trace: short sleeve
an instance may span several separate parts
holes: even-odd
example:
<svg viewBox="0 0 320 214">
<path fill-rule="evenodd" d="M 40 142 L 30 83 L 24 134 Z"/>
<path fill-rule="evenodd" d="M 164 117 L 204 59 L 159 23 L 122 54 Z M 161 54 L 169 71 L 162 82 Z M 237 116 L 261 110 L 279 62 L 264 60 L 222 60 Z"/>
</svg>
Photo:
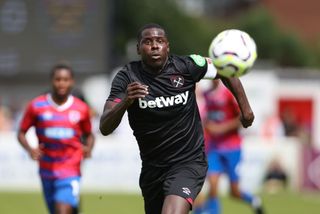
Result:
<svg viewBox="0 0 320 214">
<path fill-rule="evenodd" d="M 109 96 L 107 100 L 110 101 L 117 102 L 121 102 L 121 101 L 125 96 L 126 90 L 129 83 L 128 70 L 124 68 L 117 73 L 112 82 L 111 90 Z"/>
<path fill-rule="evenodd" d="M 86 105 L 86 107 L 83 113 L 83 119 L 81 125 L 82 132 L 85 134 L 90 134 L 92 131 L 92 126 L 91 122 L 90 109 L 88 105 Z"/>
<path fill-rule="evenodd" d="M 189 71 L 194 81 L 197 82 L 201 80 L 202 78 L 213 79 L 215 78 L 217 73 L 216 70 L 213 65 L 211 59 L 198 55 L 192 54 L 187 59 L 187 64 L 186 62 Z"/>
<path fill-rule="evenodd" d="M 32 102 L 28 104 L 26 109 L 23 115 L 20 125 L 20 130 L 24 131 L 25 132 L 32 126 L 34 126 L 36 121 L 36 115 L 33 107 Z"/>
</svg>

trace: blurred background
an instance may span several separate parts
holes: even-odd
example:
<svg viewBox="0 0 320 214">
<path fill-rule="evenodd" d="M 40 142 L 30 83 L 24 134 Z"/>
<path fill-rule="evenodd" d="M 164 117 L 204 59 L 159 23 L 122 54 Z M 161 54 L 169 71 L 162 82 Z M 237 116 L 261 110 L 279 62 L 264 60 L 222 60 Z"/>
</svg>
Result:
<svg viewBox="0 0 320 214">
<path fill-rule="evenodd" d="M 241 177 L 241 187 L 248 191 L 261 194 L 265 201 L 267 213 L 275 214 L 294 213 L 317 214 L 320 209 L 320 31 L 319 19 L 320 1 L 316 0 L 176 0 L 142 0 L 136 1 L 120 0 L 0 0 L 0 213 L 45 213 L 37 170 L 37 166 L 20 147 L 16 139 L 16 133 L 20 118 L 26 104 L 30 99 L 50 89 L 49 71 L 56 62 L 67 61 L 74 67 L 76 74 L 76 90 L 82 93 L 94 112 L 92 119 L 97 140 L 92 159 L 84 162 L 83 169 L 82 192 L 84 213 L 143 213 L 143 204 L 138 184 L 140 169 L 139 152 L 126 118 L 112 135 L 103 138 L 98 131 L 98 122 L 115 72 L 128 61 L 138 59 L 136 52 L 136 35 L 139 27 L 150 22 L 157 22 L 166 29 L 169 36 L 171 52 L 176 54 L 187 55 L 195 53 L 206 56 L 211 40 L 222 30 L 234 28 L 246 31 L 254 38 L 258 49 L 258 60 L 249 74 L 241 78 L 256 116 L 255 124 L 242 132 L 245 137 L 243 161 L 239 170 Z M 221 195 L 224 199 L 224 213 L 250 213 L 250 208 L 227 198 L 228 187 L 226 179 L 220 182 Z M 35 134 L 31 131 L 29 135 L 31 141 L 36 145 Z M 199 86 L 206 88 L 207 83 L 203 82 Z"/>
</svg>

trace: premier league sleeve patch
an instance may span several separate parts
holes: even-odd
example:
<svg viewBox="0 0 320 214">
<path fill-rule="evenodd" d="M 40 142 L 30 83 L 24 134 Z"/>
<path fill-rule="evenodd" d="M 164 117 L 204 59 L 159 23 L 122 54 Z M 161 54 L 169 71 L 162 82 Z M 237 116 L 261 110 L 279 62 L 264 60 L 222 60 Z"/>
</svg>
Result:
<svg viewBox="0 0 320 214">
<path fill-rule="evenodd" d="M 204 67 L 206 63 L 206 59 L 203 57 L 199 55 L 193 54 L 189 56 L 191 57 L 191 58 L 195 63 L 197 65 L 200 67 Z"/>
</svg>

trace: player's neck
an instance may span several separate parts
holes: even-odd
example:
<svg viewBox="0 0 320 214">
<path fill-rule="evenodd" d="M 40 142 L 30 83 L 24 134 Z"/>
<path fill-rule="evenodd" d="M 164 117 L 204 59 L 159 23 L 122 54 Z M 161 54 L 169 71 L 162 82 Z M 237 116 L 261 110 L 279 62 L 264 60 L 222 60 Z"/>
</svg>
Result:
<svg viewBox="0 0 320 214">
<path fill-rule="evenodd" d="M 158 67 L 152 67 L 148 65 L 142 61 L 142 66 L 143 70 L 147 72 L 148 73 L 155 75 L 160 74 L 163 70 L 163 69 L 167 63 L 168 59 L 168 57 L 162 66 L 157 68 Z"/>
<path fill-rule="evenodd" d="M 155 75 L 159 74 L 160 72 L 161 74 L 162 68 L 163 67 L 159 68 L 154 68 L 149 66 L 142 62 L 142 64 L 143 70 L 150 74 Z"/>
<path fill-rule="evenodd" d="M 70 94 L 64 95 L 62 96 L 57 94 L 53 92 L 54 93 L 51 93 L 52 100 L 58 105 L 62 105 L 67 102 L 69 95 Z"/>
</svg>

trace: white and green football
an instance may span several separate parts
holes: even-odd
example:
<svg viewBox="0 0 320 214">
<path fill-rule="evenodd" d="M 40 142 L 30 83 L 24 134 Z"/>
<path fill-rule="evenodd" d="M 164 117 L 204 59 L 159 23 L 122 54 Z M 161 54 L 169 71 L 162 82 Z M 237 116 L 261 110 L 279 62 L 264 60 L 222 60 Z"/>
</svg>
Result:
<svg viewBox="0 0 320 214">
<path fill-rule="evenodd" d="M 213 39 L 210 45 L 209 50 L 209 55 L 212 60 L 214 65 L 217 69 L 217 72 L 221 75 L 227 77 L 239 77 L 247 73 L 253 65 L 257 57 L 257 53 L 255 41 L 245 32 L 240 30 L 234 29 L 230 29 L 221 32 Z"/>
</svg>

